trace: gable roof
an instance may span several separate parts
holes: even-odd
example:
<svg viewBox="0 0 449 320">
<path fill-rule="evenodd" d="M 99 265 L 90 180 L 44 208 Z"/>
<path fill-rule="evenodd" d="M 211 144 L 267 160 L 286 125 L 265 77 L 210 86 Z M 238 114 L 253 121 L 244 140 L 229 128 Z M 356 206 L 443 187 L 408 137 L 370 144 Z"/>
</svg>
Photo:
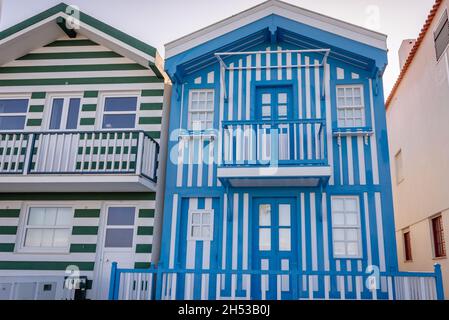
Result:
<svg viewBox="0 0 449 320">
<path fill-rule="evenodd" d="M 417 53 L 417 52 L 421 45 L 425 36 L 430 28 L 431 25 L 441 4 L 442 4 L 443 0 L 436 0 L 427 18 L 413 47 L 410 52 L 406 61 L 403 66 L 399 76 L 390 93 L 385 103 L 385 107 L 387 110 L 394 97 L 395 93 L 396 93 L 412 62 Z"/>
<path fill-rule="evenodd" d="M 144 66 L 152 69 L 158 77 L 162 77 L 163 71 L 163 64 L 162 59 L 155 48 L 121 31 L 82 12 L 77 15 L 70 14 L 76 8 L 64 3 L 61 3 L 25 20 L 0 32 L 0 65 L 16 59 L 39 47 L 46 45 L 62 36 L 67 32 L 76 32 L 110 49 L 131 59 Z M 79 29 L 65 30 L 59 25 L 69 19 L 80 28 Z"/>
<path fill-rule="evenodd" d="M 165 49 L 166 58 L 169 58 L 203 43 L 223 35 L 233 30 L 270 15 L 274 14 L 309 25 L 313 27 L 339 35 L 368 45 L 383 50 L 387 50 L 386 43 L 386 35 L 373 31 L 333 18 L 311 11 L 277 0 L 269 0 L 223 20 L 166 44 Z"/>
</svg>

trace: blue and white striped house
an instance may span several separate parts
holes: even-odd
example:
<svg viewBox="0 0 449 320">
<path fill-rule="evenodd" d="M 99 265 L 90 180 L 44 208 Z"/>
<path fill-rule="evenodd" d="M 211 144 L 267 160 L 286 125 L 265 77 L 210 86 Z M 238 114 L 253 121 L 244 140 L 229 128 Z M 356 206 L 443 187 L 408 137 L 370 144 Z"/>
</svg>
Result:
<svg viewBox="0 0 449 320">
<path fill-rule="evenodd" d="M 375 299 L 436 298 L 440 293 L 438 273 L 418 274 L 398 273 L 382 77 L 387 64 L 386 36 L 381 34 L 282 2 L 269 1 L 167 44 L 165 68 L 173 83 L 170 112 L 168 156 L 162 242 L 157 299 Z M 415 283 L 425 286 L 412 290 Z"/>
</svg>

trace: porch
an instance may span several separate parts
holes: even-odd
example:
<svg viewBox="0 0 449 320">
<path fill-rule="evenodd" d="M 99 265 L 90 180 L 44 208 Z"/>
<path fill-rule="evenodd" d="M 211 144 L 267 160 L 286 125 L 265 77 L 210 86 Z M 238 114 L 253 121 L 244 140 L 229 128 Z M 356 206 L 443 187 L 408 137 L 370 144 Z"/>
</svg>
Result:
<svg viewBox="0 0 449 320">
<path fill-rule="evenodd" d="M 112 266 L 109 300 L 168 300 L 185 299 L 218 300 L 222 299 L 257 300 L 310 300 L 315 299 L 354 300 L 444 300 L 444 295 L 440 265 L 436 264 L 433 272 L 383 272 L 378 274 L 357 272 L 311 271 L 271 271 L 241 270 L 169 270 L 152 268 L 144 270 L 134 269 L 119 269 L 114 262 Z"/>
<path fill-rule="evenodd" d="M 73 131 L 59 132 L 17 132 L 0 133 L 0 191 L 5 192 L 92 192 L 135 192 L 156 191 L 156 175 L 159 146 L 155 140 L 142 131 Z"/>
</svg>

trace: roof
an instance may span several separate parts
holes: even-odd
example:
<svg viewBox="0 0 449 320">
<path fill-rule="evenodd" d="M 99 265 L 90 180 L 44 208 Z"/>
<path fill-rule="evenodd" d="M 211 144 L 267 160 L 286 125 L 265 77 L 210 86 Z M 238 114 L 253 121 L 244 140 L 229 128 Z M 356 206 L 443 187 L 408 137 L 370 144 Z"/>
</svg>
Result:
<svg viewBox="0 0 449 320">
<path fill-rule="evenodd" d="M 386 110 L 391 103 L 401 83 L 407 72 L 423 41 L 425 36 L 430 28 L 431 25 L 441 4 L 442 4 L 443 0 L 436 0 L 426 20 L 414 45 L 411 50 L 405 63 L 401 70 L 400 74 L 391 91 L 387 99 L 385 105 Z"/>
<path fill-rule="evenodd" d="M 169 58 L 203 43 L 221 36 L 231 31 L 270 15 L 274 14 L 315 27 L 322 30 L 345 37 L 382 50 L 387 50 L 386 41 L 387 36 L 383 34 L 321 14 L 298 7 L 294 5 L 277 0 L 269 0 L 223 20 L 166 44 L 165 49 L 166 58 Z"/>
<path fill-rule="evenodd" d="M 161 59 L 155 48 L 121 31 L 82 12 L 78 12 L 76 7 L 71 6 L 64 3 L 61 3 L 25 20 L 0 32 L 0 50 L 2 53 L 0 57 L 0 65 L 18 58 L 37 48 L 45 45 L 64 35 L 65 33 L 74 31 L 129 58 L 146 67 L 150 67 L 159 77 L 163 71 Z M 63 30 L 66 20 L 71 21 L 72 25 L 76 25 L 80 28 Z M 60 26 L 62 21 L 64 25 Z"/>
</svg>

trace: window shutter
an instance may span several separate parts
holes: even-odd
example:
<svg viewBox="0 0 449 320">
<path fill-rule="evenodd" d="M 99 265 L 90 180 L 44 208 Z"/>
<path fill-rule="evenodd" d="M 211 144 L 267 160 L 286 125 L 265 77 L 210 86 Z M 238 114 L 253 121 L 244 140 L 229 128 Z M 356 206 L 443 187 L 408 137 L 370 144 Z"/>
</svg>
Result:
<svg viewBox="0 0 449 320">
<path fill-rule="evenodd" d="M 444 52 L 446 48 L 449 43 L 449 24 L 447 11 L 445 11 L 434 34 L 434 36 L 436 52 L 437 59 L 439 59 Z"/>
</svg>

